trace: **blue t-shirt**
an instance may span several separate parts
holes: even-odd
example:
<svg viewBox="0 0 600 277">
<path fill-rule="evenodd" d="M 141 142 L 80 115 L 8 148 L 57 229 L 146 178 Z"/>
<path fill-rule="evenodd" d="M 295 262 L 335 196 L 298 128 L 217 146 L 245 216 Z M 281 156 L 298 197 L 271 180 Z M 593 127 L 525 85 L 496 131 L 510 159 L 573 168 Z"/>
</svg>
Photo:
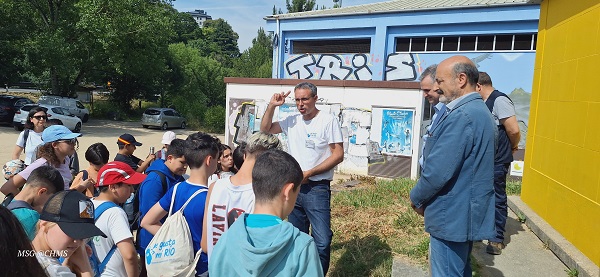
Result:
<svg viewBox="0 0 600 277">
<path fill-rule="evenodd" d="M 191 232 L 193 243 L 194 253 L 201 249 L 201 245 L 202 231 L 205 205 L 207 192 L 203 192 L 194 197 L 186 207 L 183 212 Z M 168 212 L 170 207 L 173 190 L 177 187 L 177 191 L 175 197 L 175 202 L 173 206 L 173 213 L 180 209 L 188 199 L 192 195 L 199 189 L 209 189 L 205 185 L 189 183 L 188 181 L 183 181 L 176 187 L 169 189 L 168 191 L 159 201 L 160 206 L 166 211 Z M 196 267 L 197 274 L 201 274 L 208 270 L 208 256 L 203 252 Z"/>
<path fill-rule="evenodd" d="M 26 208 L 21 208 L 17 209 L 11 210 L 12 212 L 19 221 L 23 227 L 30 241 L 32 241 L 36 234 L 37 230 L 36 226 L 40 216 L 38 212 L 34 210 Z"/>
<path fill-rule="evenodd" d="M 155 160 L 145 172 L 149 172 L 146 178 L 142 183 L 138 191 L 139 200 L 140 222 L 148 211 L 158 202 L 165 193 L 177 183 L 184 181 L 183 177 L 172 174 L 162 160 Z M 139 246 L 138 253 L 143 255 L 147 246 L 154 236 L 143 228 L 139 230 L 139 240 L 138 244 Z M 161 178 L 157 173 L 152 171 L 159 171 L 163 173 L 165 177 L 166 189 L 164 192 Z M 162 219 L 160 223 L 164 223 L 164 219 Z"/>
</svg>

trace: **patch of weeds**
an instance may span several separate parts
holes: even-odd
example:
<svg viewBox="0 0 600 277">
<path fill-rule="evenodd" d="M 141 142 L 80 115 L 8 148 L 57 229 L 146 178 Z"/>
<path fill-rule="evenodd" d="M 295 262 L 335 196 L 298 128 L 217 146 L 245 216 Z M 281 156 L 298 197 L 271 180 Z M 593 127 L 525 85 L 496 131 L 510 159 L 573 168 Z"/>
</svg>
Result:
<svg viewBox="0 0 600 277">
<path fill-rule="evenodd" d="M 423 219 L 411 209 L 408 194 L 416 182 L 408 179 L 386 180 L 373 180 L 373 184 L 365 185 L 361 182 L 362 189 L 340 191 L 332 195 L 331 205 L 332 213 L 331 225 L 334 234 L 332 245 L 330 276 L 390 276 L 393 262 L 393 253 L 405 256 L 411 261 L 422 266 L 427 266 L 427 255 L 429 244 L 429 236 L 424 232 Z M 352 176 L 355 180 L 362 177 Z"/>
<path fill-rule="evenodd" d="M 519 222 L 524 223 L 525 223 L 527 219 L 524 213 L 520 211 L 519 210 L 516 214 L 517 217 Z"/>
<path fill-rule="evenodd" d="M 548 241 L 544 241 L 546 242 L 543 242 L 543 249 L 548 250 L 550 249 L 550 246 Z"/>
<path fill-rule="evenodd" d="M 480 277 L 481 265 L 477 263 L 477 262 L 474 258 L 472 254 L 470 258 L 470 263 L 472 271 L 472 276 L 475 277 Z"/>
<path fill-rule="evenodd" d="M 566 272 L 568 277 L 577 277 L 578 275 L 578 270 L 575 268 L 571 268 L 573 269 L 566 269 L 565 272 Z"/>
<path fill-rule="evenodd" d="M 401 249 L 401 253 L 406 255 L 410 258 L 417 260 L 426 260 L 427 256 L 428 256 L 429 244 L 430 242 L 429 237 L 426 237 L 422 238 L 413 245 L 409 245 L 408 247 Z"/>
<path fill-rule="evenodd" d="M 521 181 L 507 181 L 506 186 L 506 191 L 507 195 L 520 195 L 521 193 L 521 185 L 522 185 Z"/>
</svg>

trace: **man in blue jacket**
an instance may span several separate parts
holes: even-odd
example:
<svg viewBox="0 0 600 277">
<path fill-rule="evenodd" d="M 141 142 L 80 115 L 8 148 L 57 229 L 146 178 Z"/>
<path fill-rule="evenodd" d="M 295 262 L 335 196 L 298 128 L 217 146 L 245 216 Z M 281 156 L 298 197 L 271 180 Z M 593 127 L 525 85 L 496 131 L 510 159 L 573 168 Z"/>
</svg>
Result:
<svg viewBox="0 0 600 277">
<path fill-rule="evenodd" d="M 166 160 L 156 159 L 146 171 L 147 175 L 146 179 L 141 184 L 138 194 L 139 199 L 140 223 L 144 216 L 165 194 L 171 187 L 180 182 L 184 181 L 183 175 L 187 169 L 186 161 L 184 156 L 185 146 L 185 141 L 180 139 L 173 139 L 166 153 Z M 145 249 L 153 237 L 146 229 L 141 228 L 138 230 L 139 234 L 136 244 L 138 252 L 143 258 L 145 254 Z M 146 276 L 145 268 L 142 268 L 141 276 Z M 146 264 L 142 263 L 143 267 Z"/>
<path fill-rule="evenodd" d="M 425 229 L 430 235 L 430 263 L 432 276 L 471 276 L 470 257 L 473 241 L 488 239 L 494 236 L 494 189 L 493 184 L 495 143 L 497 130 L 490 113 L 476 89 L 478 78 L 478 70 L 471 60 L 463 56 L 452 56 L 438 65 L 436 79 L 439 88 L 440 100 L 446 104 L 447 112 L 442 115 L 438 124 L 431 129 L 424 149 L 422 174 L 416 185 L 410 192 L 410 197 L 414 210 L 425 217 Z"/>
</svg>

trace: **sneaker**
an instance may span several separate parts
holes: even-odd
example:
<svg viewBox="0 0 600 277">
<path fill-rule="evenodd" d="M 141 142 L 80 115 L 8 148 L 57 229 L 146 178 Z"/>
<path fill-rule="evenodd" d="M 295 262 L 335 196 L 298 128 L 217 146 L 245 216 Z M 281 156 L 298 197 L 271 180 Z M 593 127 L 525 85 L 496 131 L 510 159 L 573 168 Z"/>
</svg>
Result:
<svg viewBox="0 0 600 277">
<path fill-rule="evenodd" d="M 503 250 L 505 246 L 504 245 L 502 242 L 488 242 L 488 244 L 486 248 L 486 252 L 489 254 L 494 255 L 500 255 L 502 252 L 502 248 Z"/>
</svg>

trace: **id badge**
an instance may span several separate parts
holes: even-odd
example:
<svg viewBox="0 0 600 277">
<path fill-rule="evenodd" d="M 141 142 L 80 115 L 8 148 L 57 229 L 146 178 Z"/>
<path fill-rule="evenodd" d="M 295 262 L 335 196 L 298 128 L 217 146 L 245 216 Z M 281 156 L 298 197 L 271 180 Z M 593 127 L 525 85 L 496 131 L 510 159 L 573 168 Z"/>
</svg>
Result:
<svg viewBox="0 0 600 277">
<path fill-rule="evenodd" d="M 305 147 L 307 148 L 314 149 L 315 147 L 315 143 L 314 141 L 310 139 L 306 139 L 305 142 Z"/>
</svg>

